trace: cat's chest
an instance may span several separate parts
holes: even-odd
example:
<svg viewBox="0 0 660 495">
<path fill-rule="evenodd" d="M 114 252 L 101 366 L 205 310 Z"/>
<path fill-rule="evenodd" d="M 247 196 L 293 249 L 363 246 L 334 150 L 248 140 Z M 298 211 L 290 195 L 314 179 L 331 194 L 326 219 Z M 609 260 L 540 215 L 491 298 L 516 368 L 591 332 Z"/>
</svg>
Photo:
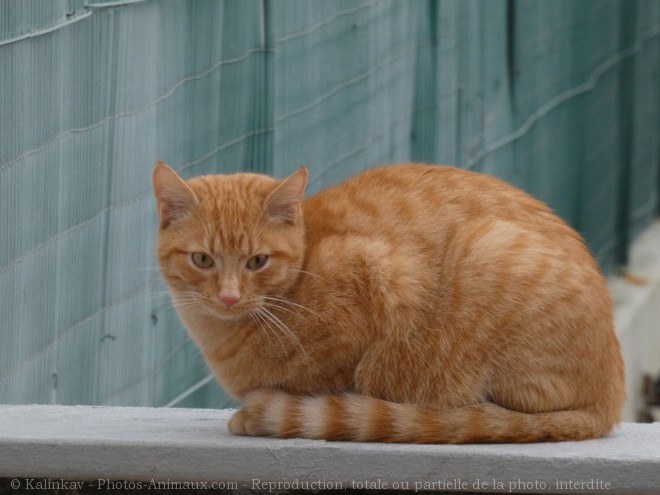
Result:
<svg viewBox="0 0 660 495">
<path fill-rule="evenodd" d="M 261 327 L 248 325 L 242 327 L 226 326 L 220 329 L 216 323 L 216 328 L 188 326 L 190 335 L 202 351 L 206 361 L 223 388 L 233 396 L 239 398 L 249 391 L 258 388 L 277 388 L 293 393 L 326 392 L 340 390 L 353 390 L 353 377 L 357 359 L 342 352 L 317 354 L 312 346 L 305 347 L 302 342 L 298 344 L 292 342 L 291 337 L 277 337 Z"/>
</svg>

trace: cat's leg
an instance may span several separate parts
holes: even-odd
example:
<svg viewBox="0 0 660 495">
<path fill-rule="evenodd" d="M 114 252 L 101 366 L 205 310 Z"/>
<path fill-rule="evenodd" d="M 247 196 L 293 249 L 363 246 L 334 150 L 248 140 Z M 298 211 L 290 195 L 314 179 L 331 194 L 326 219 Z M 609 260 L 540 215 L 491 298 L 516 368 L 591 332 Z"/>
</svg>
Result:
<svg viewBox="0 0 660 495">
<path fill-rule="evenodd" d="M 595 339 L 581 348 L 577 343 L 573 343 L 573 348 L 553 353 L 555 358 L 538 355 L 529 350 L 512 353 L 506 363 L 500 363 L 497 374 L 493 375 L 489 385 L 489 393 L 491 401 L 505 408 L 525 413 L 545 413 L 554 411 L 591 410 L 603 425 L 611 425 L 619 421 L 620 405 L 624 396 L 623 382 L 620 378 L 623 374 L 623 365 L 619 356 L 613 349 L 618 348 L 615 341 L 608 347 Z"/>
</svg>

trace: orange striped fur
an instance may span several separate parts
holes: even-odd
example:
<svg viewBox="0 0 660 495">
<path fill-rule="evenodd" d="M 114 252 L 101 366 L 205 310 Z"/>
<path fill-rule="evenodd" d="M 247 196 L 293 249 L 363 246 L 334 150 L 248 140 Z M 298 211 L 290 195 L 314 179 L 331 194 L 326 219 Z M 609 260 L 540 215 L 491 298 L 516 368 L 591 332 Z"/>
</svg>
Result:
<svg viewBox="0 0 660 495">
<path fill-rule="evenodd" d="M 585 439 L 606 435 L 619 420 L 624 395 L 622 361 L 612 322 L 612 307 L 604 280 L 579 235 L 541 203 L 527 194 L 495 178 L 450 167 L 404 164 L 372 169 L 302 200 L 308 172 L 302 168 L 283 181 L 256 174 L 214 175 L 183 181 L 166 164 L 158 163 L 153 177 L 160 222 L 157 250 L 161 269 L 181 318 L 221 385 L 244 405 L 228 422 L 233 434 L 342 440 L 427 443 L 525 442 Z"/>
</svg>

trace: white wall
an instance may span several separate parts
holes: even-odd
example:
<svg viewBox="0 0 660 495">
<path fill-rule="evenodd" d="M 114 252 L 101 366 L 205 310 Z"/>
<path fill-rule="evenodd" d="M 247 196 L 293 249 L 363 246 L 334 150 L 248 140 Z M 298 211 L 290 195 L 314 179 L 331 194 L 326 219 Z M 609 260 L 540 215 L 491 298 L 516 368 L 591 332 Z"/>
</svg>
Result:
<svg viewBox="0 0 660 495">
<path fill-rule="evenodd" d="M 615 321 L 625 363 L 627 399 L 624 409 L 623 421 L 635 421 L 639 409 L 642 405 L 641 387 L 643 374 L 648 373 L 657 376 L 660 371 L 660 220 L 656 222 L 633 243 L 629 264 L 624 275 L 609 278 L 608 282 L 615 305 Z"/>
</svg>

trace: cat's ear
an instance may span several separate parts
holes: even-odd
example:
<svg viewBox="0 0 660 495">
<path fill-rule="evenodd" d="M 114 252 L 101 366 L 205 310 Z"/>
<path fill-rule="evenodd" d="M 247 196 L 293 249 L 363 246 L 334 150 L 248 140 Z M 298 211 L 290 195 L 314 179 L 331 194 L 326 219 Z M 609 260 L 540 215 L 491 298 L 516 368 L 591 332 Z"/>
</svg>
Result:
<svg viewBox="0 0 660 495">
<path fill-rule="evenodd" d="M 275 190 L 271 192 L 264 203 L 264 207 L 269 214 L 274 218 L 287 223 L 294 223 L 298 215 L 308 176 L 307 167 L 302 167 L 278 184 Z"/>
<path fill-rule="evenodd" d="M 161 228 L 165 228 L 177 219 L 187 214 L 197 204 L 197 198 L 191 188 L 179 177 L 175 171 L 159 159 L 154 168 L 152 177 L 154 193 L 156 198 L 158 213 L 160 218 Z"/>
</svg>

